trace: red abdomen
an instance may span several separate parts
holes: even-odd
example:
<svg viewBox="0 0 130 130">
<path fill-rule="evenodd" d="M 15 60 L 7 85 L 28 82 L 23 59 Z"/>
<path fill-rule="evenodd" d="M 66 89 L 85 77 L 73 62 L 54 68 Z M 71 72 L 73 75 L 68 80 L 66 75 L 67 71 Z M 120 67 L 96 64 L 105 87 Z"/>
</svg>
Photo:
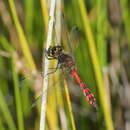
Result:
<svg viewBox="0 0 130 130">
<path fill-rule="evenodd" d="M 95 107 L 96 107 L 96 100 L 94 96 L 91 92 L 90 90 L 85 83 L 81 80 L 79 75 L 78 74 L 77 70 L 74 68 L 70 70 L 70 73 L 77 83 L 83 92 L 84 96 L 86 96 L 86 98 L 89 102 L 89 103 Z"/>
</svg>

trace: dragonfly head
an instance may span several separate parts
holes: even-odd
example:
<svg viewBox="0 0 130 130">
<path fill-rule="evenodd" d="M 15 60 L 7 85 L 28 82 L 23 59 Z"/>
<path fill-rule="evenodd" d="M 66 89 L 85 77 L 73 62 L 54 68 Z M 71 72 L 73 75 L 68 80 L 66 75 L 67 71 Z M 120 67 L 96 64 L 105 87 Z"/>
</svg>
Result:
<svg viewBox="0 0 130 130">
<path fill-rule="evenodd" d="M 58 58 L 58 56 L 62 54 L 63 48 L 62 46 L 58 45 L 56 46 L 50 46 L 47 51 L 47 54 L 49 57 Z"/>
</svg>

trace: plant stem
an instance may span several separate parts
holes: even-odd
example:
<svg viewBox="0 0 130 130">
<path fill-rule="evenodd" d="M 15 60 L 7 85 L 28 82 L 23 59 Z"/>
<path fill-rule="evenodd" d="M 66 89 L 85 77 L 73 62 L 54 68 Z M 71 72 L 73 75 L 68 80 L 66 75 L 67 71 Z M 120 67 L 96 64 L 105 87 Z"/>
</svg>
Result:
<svg viewBox="0 0 130 130">
<path fill-rule="evenodd" d="M 106 94 L 106 90 L 104 86 L 104 82 L 102 74 L 101 67 L 99 61 L 98 55 L 97 54 L 97 50 L 96 50 L 94 38 L 92 32 L 89 21 L 87 13 L 85 6 L 84 0 L 78 0 L 79 4 L 80 11 L 81 13 L 81 17 L 83 22 L 85 33 L 86 38 L 88 41 L 88 45 L 90 54 L 92 61 L 93 67 L 95 74 L 97 84 L 100 98 L 100 103 L 101 103 L 104 115 L 106 126 L 108 130 L 114 130 L 113 125 L 111 113 L 111 111 L 108 101 L 109 103 L 107 92 Z"/>
<path fill-rule="evenodd" d="M 47 60 L 44 56 L 44 51 L 43 53 L 43 62 L 44 60 L 43 64 L 44 62 L 43 68 L 44 72 L 43 85 L 43 91 L 42 100 L 41 113 L 40 126 L 40 130 L 44 130 L 45 128 L 45 117 L 46 111 L 47 95 L 48 84 L 48 80 L 47 76 L 44 76 L 47 74 L 49 65 L 49 60 Z M 52 38 L 52 33 L 53 29 L 54 19 L 55 6 L 56 2 L 55 0 L 51 0 L 50 3 L 51 3 L 50 10 L 50 15 L 49 19 L 48 32 L 46 46 L 47 50 L 51 44 Z"/>
<path fill-rule="evenodd" d="M 9 4 L 11 11 L 15 26 L 16 26 L 16 28 L 20 41 L 20 45 L 24 55 L 26 61 L 29 68 L 30 69 L 35 72 L 36 71 L 36 67 L 32 56 L 30 50 L 28 46 L 27 40 L 25 36 L 24 32 L 20 24 L 17 14 L 14 2 L 14 0 L 8 0 L 9 2 Z"/>
</svg>

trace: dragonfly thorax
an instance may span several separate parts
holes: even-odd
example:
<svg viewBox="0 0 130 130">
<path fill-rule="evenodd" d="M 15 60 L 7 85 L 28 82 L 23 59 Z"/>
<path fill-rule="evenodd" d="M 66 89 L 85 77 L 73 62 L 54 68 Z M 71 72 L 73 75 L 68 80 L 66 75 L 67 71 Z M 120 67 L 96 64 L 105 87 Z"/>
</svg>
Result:
<svg viewBox="0 0 130 130">
<path fill-rule="evenodd" d="M 54 59 L 58 60 L 58 66 L 59 64 L 62 69 L 63 67 L 71 69 L 74 65 L 75 64 L 73 58 L 69 55 L 64 53 L 63 51 L 63 47 L 59 45 L 55 46 L 52 47 L 51 45 L 46 52 L 46 56 L 48 59 L 49 60 L 53 60 Z"/>
</svg>

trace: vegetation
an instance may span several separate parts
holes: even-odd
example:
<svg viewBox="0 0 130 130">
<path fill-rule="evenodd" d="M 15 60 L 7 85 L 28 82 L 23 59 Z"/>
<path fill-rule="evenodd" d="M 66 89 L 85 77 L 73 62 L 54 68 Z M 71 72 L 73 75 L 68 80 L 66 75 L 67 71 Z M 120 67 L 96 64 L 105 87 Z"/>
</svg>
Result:
<svg viewBox="0 0 130 130">
<path fill-rule="evenodd" d="M 0 114 L 0 130 L 34 130 L 43 129 L 45 122 L 45 130 L 53 130 L 57 129 L 62 130 L 93 130 L 112 130 L 116 129 L 127 130 L 130 128 L 129 122 L 130 112 L 130 98 L 129 94 L 130 88 L 130 73 L 129 69 L 130 59 L 130 39 L 129 35 L 130 29 L 130 11 L 129 0 L 76 0 L 55 0 L 46 2 L 46 0 L 37 1 L 31 0 L 0 0 L 0 21 L 1 25 L 0 34 Z M 83 95 L 83 93 L 70 75 L 68 70 L 59 70 L 52 74 L 46 75 L 47 71 L 52 72 L 56 65 L 56 60 L 45 63 L 49 61 L 44 57 L 45 51 L 49 45 L 58 45 L 56 44 L 63 45 L 65 51 L 74 57 L 76 66 L 82 79 L 88 86 L 96 97 L 98 108 L 96 111 L 88 102 Z M 52 6 L 55 6 L 52 14 L 49 13 Z M 52 1 L 57 5 L 53 5 Z M 48 80 L 47 84 L 44 83 Z"/>
</svg>

